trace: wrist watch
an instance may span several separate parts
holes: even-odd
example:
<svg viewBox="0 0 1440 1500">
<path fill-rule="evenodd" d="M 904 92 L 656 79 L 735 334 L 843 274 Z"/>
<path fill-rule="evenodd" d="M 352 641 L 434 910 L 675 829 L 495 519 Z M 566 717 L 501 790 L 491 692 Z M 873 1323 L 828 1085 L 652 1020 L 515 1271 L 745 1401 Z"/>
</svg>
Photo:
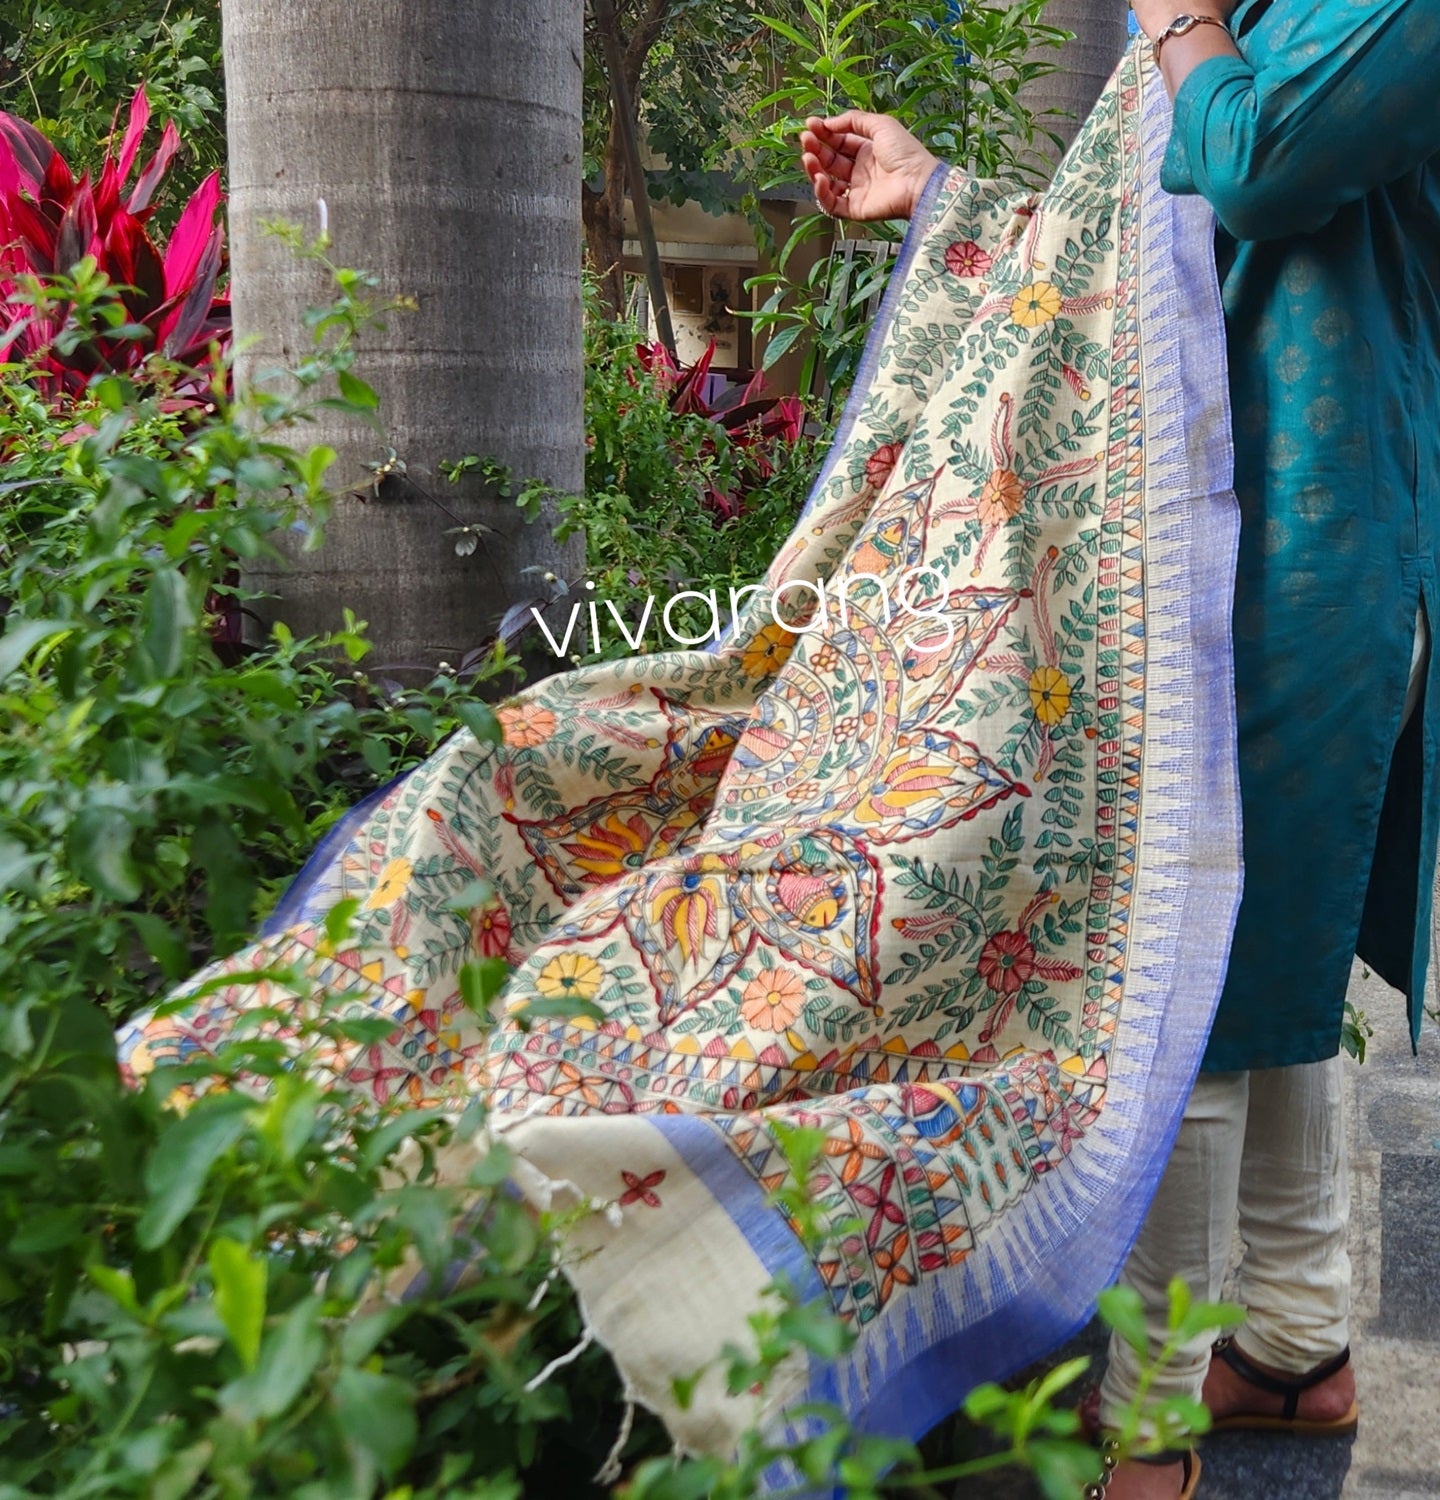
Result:
<svg viewBox="0 0 1440 1500">
<path fill-rule="evenodd" d="M 1173 19 L 1155 37 L 1152 44 L 1152 56 L 1158 66 L 1162 45 L 1171 38 L 1185 34 L 1200 25 L 1218 25 L 1230 35 L 1230 29 L 1227 23 L 1217 17 L 1209 15 L 1181 14 Z"/>
</svg>

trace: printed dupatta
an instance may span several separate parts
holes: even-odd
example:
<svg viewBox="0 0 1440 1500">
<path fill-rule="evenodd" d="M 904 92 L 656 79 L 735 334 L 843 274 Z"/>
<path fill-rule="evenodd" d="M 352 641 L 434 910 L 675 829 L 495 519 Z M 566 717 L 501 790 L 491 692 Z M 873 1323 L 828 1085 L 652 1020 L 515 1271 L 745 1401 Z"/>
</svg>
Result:
<svg viewBox="0 0 1440 1500">
<path fill-rule="evenodd" d="M 567 1262 L 591 1329 L 613 1354 L 630 1394 L 659 1412 L 683 1447 L 726 1450 L 757 1411 L 707 1375 L 682 1410 L 671 1385 L 747 1335 L 746 1320 L 777 1273 L 834 1305 L 859 1336 L 838 1364 L 795 1358 L 766 1394 L 769 1420 L 804 1399 L 837 1402 L 861 1430 L 918 1436 L 981 1380 L 1006 1375 L 1062 1342 L 1116 1274 L 1154 1190 L 1197 1068 L 1220 987 L 1240 885 L 1240 852 L 1229 634 L 1236 529 L 1222 324 L 1207 205 L 1159 190 L 1170 108 L 1145 46 L 1129 50 L 1047 193 L 1025 197 L 941 168 L 916 212 L 836 440 L 799 523 L 728 634 L 710 649 L 673 650 L 561 673 L 506 701 L 501 747 L 460 734 L 415 771 L 360 806 L 314 855 L 258 942 L 195 981 L 297 963 L 326 993 L 395 1022 L 386 1042 L 305 1055 L 368 1096 L 456 1105 L 483 1091 L 535 1203 L 582 1206 Z M 247 1008 L 301 1004 L 269 983 L 236 983 L 123 1031 L 121 1061 L 133 1077 L 214 1048 Z M 597 1011 L 479 1032 L 458 995 L 457 970 L 477 954 L 515 963 L 503 1004 L 582 999 Z M 808 1249 L 770 1195 L 789 1177 L 776 1122 L 820 1129 L 824 1149 L 808 1187 L 825 1229 Z M 363 903 L 353 942 L 336 953 L 324 944 L 324 914 L 346 896 Z M 496 898 L 471 916 L 450 906 L 479 876 Z M 460 1181 L 475 1147 L 456 1147 L 440 1172 Z"/>
</svg>

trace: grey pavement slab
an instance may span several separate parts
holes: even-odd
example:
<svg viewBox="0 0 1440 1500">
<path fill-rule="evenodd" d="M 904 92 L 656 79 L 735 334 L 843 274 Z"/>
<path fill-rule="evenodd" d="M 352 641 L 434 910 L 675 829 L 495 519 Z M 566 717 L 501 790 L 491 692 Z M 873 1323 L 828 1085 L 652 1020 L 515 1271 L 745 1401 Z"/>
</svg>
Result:
<svg viewBox="0 0 1440 1500">
<path fill-rule="evenodd" d="M 1377 1028 L 1366 1063 L 1346 1068 L 1352 1176 L 1351 1250 L 1354 1282 L 1352 1342 L 1362 1416 L 1358 1434 L 1346 1439 L 1304 1439 L 1242 1433 L 1215 1435 L 1202 1443 L 1204 1467 L 1198 1500 L 1436 1500 L 1440 1495 L 1440 1027 L 1427 1017 L 1418 1058 L 1412 1055 L 1400 997 L 1356 964 L 1350 996 Z M 1038 1500 L 1040 1492 L 1026 1474 L 1003 1472 L 956 1486 L 952 1500 Z M 1081 1353 L 1097 1356 L 1104 1343 L 1094 1325 L 1055 1358 Z M 1436 1009 L 1434 968 L 1428 1005 Z"/>
</svg>

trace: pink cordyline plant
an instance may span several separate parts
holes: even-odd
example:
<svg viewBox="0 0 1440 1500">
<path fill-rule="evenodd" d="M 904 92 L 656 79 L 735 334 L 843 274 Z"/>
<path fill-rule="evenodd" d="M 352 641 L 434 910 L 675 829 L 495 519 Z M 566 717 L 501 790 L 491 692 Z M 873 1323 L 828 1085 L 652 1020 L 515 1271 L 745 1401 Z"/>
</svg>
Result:
<svg viewBox="0 0 1440 1500">
<path fill-rule="evenodd" d="M 81 395 L 95 373 L 120 372 L 144 380 L 144 366 L 155 354 L 193 370 L 173 387 L 176 397 L 201 399 L 211 375 L 212 347 L 227 348 L 230 335 L 230 301 L 218 285 L 224 266 L 223 226 L 217 216 L 222 200 L 218 172 L 211 174 L 192 195 L 162 248 L 146 227 L 154 212 L 156 194 L 182 143 L 173 123 L 166 124 L 158 147 L 131 186 L 130 179 L 151 116 L 143 84 L 131 100 L 127 126 L 117 154 L 112 143 L 96 181 L 87 172 L 76 179 L 66 162 L 35 127 L 0 111 L 0 360 L 27 362 L 45 396 L 60 403 Z M 23 280 L 70 274 L 89 256 L 117 290 L 132 328 L 118 335 L 56 342 L 73 320 L 66 304 L 34 306 Z"/>
</svg>

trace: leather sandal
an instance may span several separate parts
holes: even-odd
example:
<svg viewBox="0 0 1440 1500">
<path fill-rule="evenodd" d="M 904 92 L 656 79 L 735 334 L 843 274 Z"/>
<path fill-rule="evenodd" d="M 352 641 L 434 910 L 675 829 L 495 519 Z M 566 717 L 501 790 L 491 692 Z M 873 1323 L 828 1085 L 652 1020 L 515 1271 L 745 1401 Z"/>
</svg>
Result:
<svg viewBox="0 0 1440 1500">
<path fill-rule="evenodd" d="M 1194 1448 L 1136 1457 L 1132 1461 L 1150 1465 L 1169 1465 L 1178 1461 L 1183 1463 L 1182 1484 L 1177 1500 L 1192 1500 L 1198 1490 L 1202 1469 L 1200 1457 Z M 1084 1500 L 1104 1500 L 1116 1465 L 1115 1458 L 1107 1443 L 1104 1454 L 1102 1473 L 1098 1480 L 1088 1485 L 1083 1492 Z"/>
<path fill-rule="evenodd" d="M 1297 1377 L 1279 1377 L 1259 1368 L 1239 1350 L 1232 1338 L 1226 1337 L 1212 1346 L 1212 1357 L 1217 1357 L 1249 1384 L 1263 1391 L 1284 1397 L 1284 1405 L 1280 1415 L 1238 1412 L 1213 1420 L 1211 1430 L 1215 1432 L 1244 1430 L 1288 1433 L 1305 1436 L 1348 1436 L 1357 1430 L 1359 1413 L 1358 1403 L 1352 1401 L 1348 1412 L 1332 1419 L 1308 1419 L 1297 1416 L 1300 1397 L 1305 1392 L 1322 1383 L 1350 1363 L 1351 1352 L 1348 1346 L 1342 1353 L 1305 1374 Z"/>
</svg>

